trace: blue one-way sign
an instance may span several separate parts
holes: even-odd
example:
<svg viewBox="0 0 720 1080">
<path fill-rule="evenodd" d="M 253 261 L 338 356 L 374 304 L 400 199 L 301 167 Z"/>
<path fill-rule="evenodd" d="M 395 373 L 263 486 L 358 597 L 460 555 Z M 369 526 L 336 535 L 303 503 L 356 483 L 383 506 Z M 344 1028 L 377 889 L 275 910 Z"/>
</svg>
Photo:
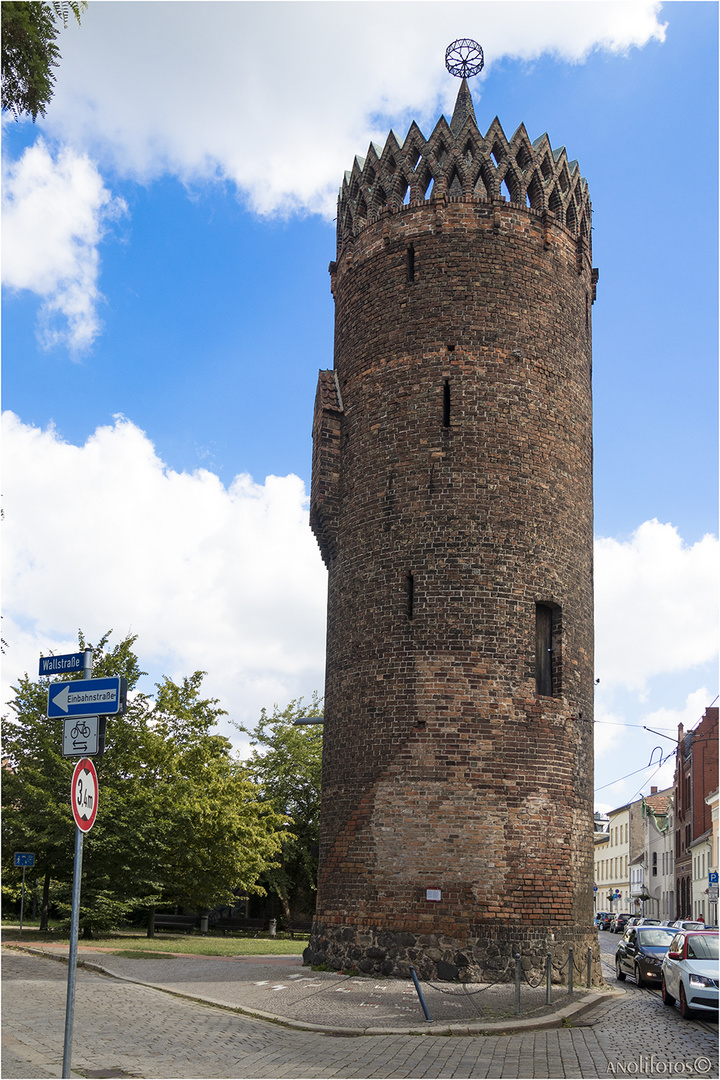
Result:
<svg viewBox="0 0 720 1080">
<path fill-rule="evenodd" d="M 127 684 L 125 679 L 118 677 L 111 677 L 52 684 L 49 688 L 47 714 L 49 718 L 59 718 L 116 714 L 125 710 Z"/>
</svg>

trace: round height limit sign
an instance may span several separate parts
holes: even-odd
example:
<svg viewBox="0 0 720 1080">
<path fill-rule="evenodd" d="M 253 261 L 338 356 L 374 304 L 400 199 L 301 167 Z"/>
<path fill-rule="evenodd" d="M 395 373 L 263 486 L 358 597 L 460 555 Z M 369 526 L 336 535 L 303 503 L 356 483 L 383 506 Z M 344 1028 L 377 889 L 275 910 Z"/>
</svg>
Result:
<svg viewBox="0 0 720 1080">
<path fill-rule="evenodd" d="M 71 800 L 73 816 L 78 827 L 83 833 L 87 833 L 92 828 L 96 816 L 98 801 L 98 777 L 93 763 L 90 758 L 81 758 L 76 765 L 73 774 L 71 788 Z"/>
</svg>

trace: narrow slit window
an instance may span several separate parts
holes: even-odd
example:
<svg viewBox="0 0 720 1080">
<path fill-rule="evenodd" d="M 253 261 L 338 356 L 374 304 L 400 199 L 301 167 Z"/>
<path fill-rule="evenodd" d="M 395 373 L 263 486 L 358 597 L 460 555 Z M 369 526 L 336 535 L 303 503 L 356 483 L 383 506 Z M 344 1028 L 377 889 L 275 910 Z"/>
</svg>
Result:
<svg viewBox="0 0 720 1080">
<path fill-rule="evenodd" d="M 558 696 L 561 691 L 561 654 L 560 650 L 561 632 L 561 610 L 558 605 L 543 603 L 536 603 L 535 631 L 536 659 L 535 667 L 536 683 L 536 693 L 541 696 Z"/>
<path fill-rule="evenodd" d="M 445 378 L 443 386 L 443 414 L 442 423 L 443 427 L 448 428 L 450 425 L 450 387 L 449 380 Z"/>
<path fill-rule="evenodd" d="M 406 261 L 407 281 L 412 283 L 415 279 L 415 253 L 414 244 L 409 244 L 406 250 Z"/>
<path fill-rule="evenodd" d="M 414 614 L 415 590 L 414 577 L 413 573 L 408 573 L 406 581 L 407 609 L 407 616 L 409 620 L 413 620 Z"/>
</svg>

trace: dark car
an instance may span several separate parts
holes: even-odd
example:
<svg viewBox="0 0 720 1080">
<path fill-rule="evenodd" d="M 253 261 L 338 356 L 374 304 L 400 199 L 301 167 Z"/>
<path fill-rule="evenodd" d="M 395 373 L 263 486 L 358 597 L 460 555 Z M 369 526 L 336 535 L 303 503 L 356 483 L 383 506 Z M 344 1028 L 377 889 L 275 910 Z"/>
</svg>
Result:
<svg viewBox="0 0 720 1080">
<path fill-rule="evenodd" d="M 599 930 L 610 930 L 612 919 L 612 915 L 609 913 L 599 913 L 596 917 L 596 924 Z"/>
<path fill-rule="evenodd" d="M 616 976 L 619 981 L 624 981 L 628 974 L 633 975 L 639 987 L 649 982 L 661 983 L 662 963 L 676 932 L 672 927 L 648 926 L 628 926 L 618 946 L 615 960 Z"/>
<path fill-rule="evenodd" d="M 618 913 L 613 918 L 611 929 L 612 933 L 624 933 L 627 924 L 632 917 L 630 913 Z"/>
</svg>

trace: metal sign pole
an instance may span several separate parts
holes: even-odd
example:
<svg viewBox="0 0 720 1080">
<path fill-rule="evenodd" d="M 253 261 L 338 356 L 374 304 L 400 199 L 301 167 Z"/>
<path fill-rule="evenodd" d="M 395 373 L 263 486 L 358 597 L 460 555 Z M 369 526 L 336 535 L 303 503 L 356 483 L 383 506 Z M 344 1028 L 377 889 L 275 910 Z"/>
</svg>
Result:
<svg viewBox="0 0 720 1080">
<path fill-rule="evenodd" d="M 84 833 L 76 823 L 76 828 L 70 939 L 65 1029 L 62 1078 L 67 1080 L 71 1075 L 72 1038 L 73 1032 L 79 922 L 80 896 Z M 83 677 L 86 681 L 92 677 L 92 649 L 86 649 L 84 655 L 84 668 Z"/>
<path fill-rule="evenodd" d="M 20 917 L 20 921 L 19 936 L 22 936 L 23 922 L 24 903 L 25 889 L 25 865 L 23 865 L 22 882 L 21 900 Z"/>
<path fill-rule="evenodd" d="M 79 906 L 84 834 L 76 824 L 75 851 L 72 902 L 71 927 L 67 992 L 65 1032 L 62 1077 L 68 1079 L 71 1075 L 71 1063 L 77 957 L 77 952 L 79 928 Z"/>
</svg>

